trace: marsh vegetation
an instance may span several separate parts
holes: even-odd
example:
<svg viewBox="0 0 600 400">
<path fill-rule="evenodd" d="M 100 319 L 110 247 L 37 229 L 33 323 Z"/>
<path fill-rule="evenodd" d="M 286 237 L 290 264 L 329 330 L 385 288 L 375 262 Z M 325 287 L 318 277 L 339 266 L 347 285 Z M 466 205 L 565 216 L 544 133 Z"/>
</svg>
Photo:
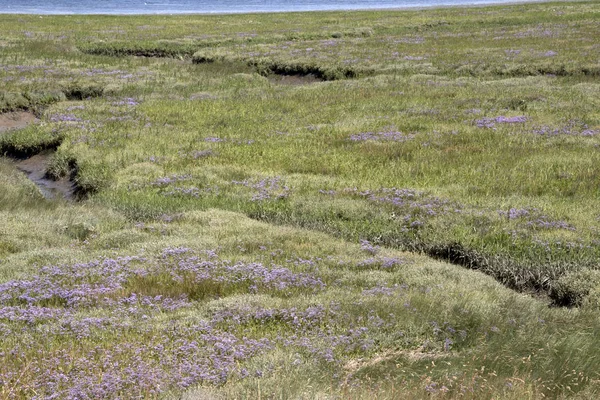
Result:
<svg viewBox="0 0 600 400">
<path fill-rule="evenodd" d="M 600 63 L 600 5 L 592 1 L 423 10 L 191 16 L 60 16 L 0 15 L 0 335 L 0 398 L 509 398 L 594 398 L 600 390 L 597 362 L 600 327 Z M 35 165 L 37 177 L 67 188 L 71 200 L 48 195 L 14 165 Z"/>
</svg>

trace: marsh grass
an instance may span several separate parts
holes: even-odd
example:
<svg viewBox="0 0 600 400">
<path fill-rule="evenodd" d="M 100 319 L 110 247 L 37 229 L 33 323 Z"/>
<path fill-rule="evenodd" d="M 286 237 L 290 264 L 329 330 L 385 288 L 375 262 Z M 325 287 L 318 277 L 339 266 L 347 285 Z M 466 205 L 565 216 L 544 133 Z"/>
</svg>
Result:
<svg viewBox="0 0 600 400">
<path fill-rule="evenodd" d="M 24 129 L 0 133 L 0 153 L 24 158 L 50 148 L 54 153 L 46 174 L 55 178 L 69 176 L 86 196 L 75 202 L 44 199 L 37 188 L 4 159 L 0 161 L 0 329 L 0 398 L 62 397 L 181 398 L 592 398 L 598 395 L 597 347 L 599 291 L 598 154 L 600 132 L 597 4 L 589 1 L 429 10 L 196 16 L 1 16 L 0 111 L 32 110 L 40 121 Z M 314 76 L 308 85 L 283 85 L 269 74 Z"/>
</svg>

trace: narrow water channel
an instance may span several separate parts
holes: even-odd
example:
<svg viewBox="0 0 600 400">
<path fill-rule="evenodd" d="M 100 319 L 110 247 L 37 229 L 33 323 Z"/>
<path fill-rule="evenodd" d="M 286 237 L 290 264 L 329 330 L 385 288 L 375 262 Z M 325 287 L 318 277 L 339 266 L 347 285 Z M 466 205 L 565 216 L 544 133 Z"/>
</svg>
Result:
<svg viewBox="0 0 600 400">
<path fill-rule="evenodd" d="M 45 150 L 45 151 L 24 159 L 7 157 L 15 167 L 17 169 L 22 172 L 34 183 L 45 198 L 50 199 L 58 199 L 73 200 L 75 197 L 75 186 L 68 176 L 57 180 L 51 179 L 47 173 L 48 167 L 54 154 L 54 150 Z M 15 112 L 0 114 L 0 135 L 6 132 L 12 131 L 24 128 L 38 120 L 34 114 L 26 111 Z"/>
<path fill-rule="evenodd" d="M 14 160 L 14 164 L 18 170 L 26 174 L 29 179 L 36 185 L 44 197 L 48 199 L 54 199 L 61 198 L 67 200 L 73 200 L 75 196 L 75 186 L 68 176 L 57 180 L 52 179 L 47 176 L 47 170 L 51 160 L 54 151 L 48 150 L 25 159 L 21 160 Z"/>
</svg>

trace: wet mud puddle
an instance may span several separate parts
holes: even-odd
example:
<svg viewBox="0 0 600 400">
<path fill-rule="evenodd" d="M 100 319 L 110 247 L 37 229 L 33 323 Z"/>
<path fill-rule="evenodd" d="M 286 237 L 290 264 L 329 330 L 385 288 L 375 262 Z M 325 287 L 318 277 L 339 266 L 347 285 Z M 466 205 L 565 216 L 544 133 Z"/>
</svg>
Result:
<svg viewBox="0 0 600 400">
<path fill-rule="evenodd" d="M 47 170 L 54 152 L 51 150 L 47 150 L 25 159 L 20 159 L 10 158 L 16 168 L 25 174 L 38 188 L 44 197 L 48 199 L 55 199 L 60 198 L 68 200 L 75 200 L 75 186 L 68 176 L 58 180 L 51 179 L 48 175 Z M 6 132 L 24 128 L 38 120 L 34 114 L 25 111 L 0 114 L 0 134 Z"/>
<path fill-rule="evenodd" d="M 54 152 L 52 151 L 44 151 L 29 158 L 21 160 L 16 160 L 14 163 L 17 169 L 26 174 L 29 179 L 36 185 L 44 197 L 48 199 L 55 199 L 60 198 L 72 201 L 75 197 L 75 185 L 68 177 L 64 177 L 58 180 L 51 179 L 46 172 Z"/>
</svg>

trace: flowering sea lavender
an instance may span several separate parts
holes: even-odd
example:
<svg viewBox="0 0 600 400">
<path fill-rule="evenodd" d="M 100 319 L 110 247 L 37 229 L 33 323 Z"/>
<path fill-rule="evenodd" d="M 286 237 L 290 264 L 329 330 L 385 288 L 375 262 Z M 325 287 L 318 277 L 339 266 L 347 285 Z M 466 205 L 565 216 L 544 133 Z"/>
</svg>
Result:
<svg viewBox="0 0 600 400">
<path fill-rule="evenodd" d="M 190 188 L 182 187 L 174 187 L 167 191 L 161 193 L 161 194 L 168 197 L 173 196 L 186 196 L 198 198 L 200 197 L 201 191 L 199 188 L 195 187 L 188 187 Z"/>
<path fill-rule="evenodd" d="M 50 121 L 53 122 L 81 122 L 82 120 L 74 115 L 72 114 L 55 114 L 50 117 Z"/>
<path fill-rule="evenodd" d="M 178 182 L 185 181 L 192 179 L 192 176 L 188 174 L 178 175 L 174 174 L 174 175 L 167 176 L 159 178 L 158 179 L 151 183 L 151 185 L 156 186 L 166 186 L 170 184 Z"/>
<path fill-rule="evenodd" d="M 319 278 L 309 274 L 295 273 L 288 269 L 277 265 L 266 266 L 260 263 L 245 263 L 241 262 L 233 263 L 226 260 L 199 260 L 195 253 L 174 256 L 172 252 L 168 255 L 163 252 L 164 265 L 160 268 L 168 268 L 169 276 L 176 282 L 190 281 L 194 282 L 209 281 L 223 285 L 242 288 L 253 287 L 259 290 L 276 291 L 285 291 L 295 288 L 302 288 L 317 291 L 326 286 Z"/>
<path fill-rule="evenodd" d="M 137 270 L 133 265 L 143 259 L 136 257 L 120 257 L 122 258 L 98 260 L 85 263 L 62 266 L 49 266 L 41 268 L 39 274 L 25 280 L 14 280 L 0 284 L 0 305 L 4 304 L 8 305 L 17 303 L 42 306 L 46 304 L 67 306 L 71 307 L 94 303 L 97 299 L 101 299 L 105 296 L 120 289 L 129 277 L 135 274 Z"/>
<path fill-rule="evenodd" d="M 529 226 L 542 229 L 562 229 L 566 230 L 575 231 L 576 229 L 571 225 L 564 221 L 558 220 L 551 220 L 544 216 L 541 216 L 531 221 L 528 221 L 527 224 Z"/>
<path fill-rule="evenodd" d="M 374 255 L 378 253 L 380 249 L 379 246 L 376 246 L 371 243 L 367 240 L 362 240 L 360 241 L 361 249 L 362 250 L 372 255 Z"/>
<path fill-rule="evenodd" d="M 210 324 L 202 323 L 190 326 L 172 326 L 147 335 L 143 342 L 124 339 L 109 348 L 95 347 L 82 354 L 75 351 L 50 350 L 40 351 L 29 363 L 30 369 L 37 372 L 28 376 L 28 387 L 23 389 L 33 391 L 36 399 L 62 398 L 71 399 L 96 398 L 119 398 L 122 393 L 127 393 L 127 398 L 139 399 L 164 393 L 171 389 L 184 389 L 199 383 L 222 385 L 240 369 L 239 363 L 272 348 L 273 344 L 267 339 L 240 338 L 230 333 L 212 328 Z M 0 384 L 12 384 L 19 377 L 0 372 Z M 18 361 L 17 356 L 8 362 Z"/>
<path fill-rule="evenodd" d="M 184 293 L 178 297 L 130 292 L 132 287 L 144 290 L 143 279 L 151 282 L 153 287 L 190 282 L 201 287 L 207 281 L 226 287 L 275 293 L 296 288 L 310 291 L 319 290 L 325 286 L 317 276 L 295 273 L 284 267 L 248 262 L 231 262 L 220 259 L 215 251 L 198 252 L 184 247 L 165 248 L 157 258 L 125 257 L 92 261 L 85 263 L 42 267 L 38 274 L 25 279 L 9 281 L 0 285 L 0 332 L 12 334 L 12 328 L 5 324 L 27 324 L 24 329 L 34 329 L 45 332 L 51 342 L 60 336 L 61 342 L 91 340 L 109 335 L 118 335 L 124 338 L 110 347 L 96 346 L 81 353 L 77 345 L 67 352 L 57 347 L 50 351 L 45 344 L 27 346 L 27 354 L 16 346 L 8 359 L 1 353 L 6 368 L 0 368 L 0 385 L 11 387 L 16 383 L 23 360 L 28 357 L 31 370 L 39 372 L 24 377 L 27 381 L 27 390 L 34 390 L 38 398 L 113 398 L 126 391 L 129 398 L 142 398 L 177 388 L 183 389 L 200 383 L 221 385 L 237 374 L 244 375 L 239 362 L 271 349 L 274 344 L 267 338 L 242 338 L 218 328 L 228 326 L 233 321 L 239 324 L 249 321 L 282 321 L 299 333 L 318 328 L 330 313 L 322 306 L 313 306 L 303 309 L 254 310 L 240 309 L 237 317 L 228 311 L 213 317 L 212 321 L 198 321 L 196 325 L 171 323 L 157 327 L 151 323 L 153 316 L 191 306 L 190 300 Z M 330 360 L 337 345 L 320 347 L 310 344 L 312 338 L 306 337 L 298 346 L 314 350 L 316 356 Z M 364 348 L 369 345 L 360 335 L 339 341 L 348 348 L 356 337 Z M 94 317 L 80 311 L 95 306 Z M 143 342 L 137 340 L 136 332 L 144 336 Z M 30 335 L 19 335 L 24 341 Z"/>
<path fill-rule="evenodd" d="M 554 220 L 545 215 L 541 214 L 540 210 L 533 208 L 512 208 L 507 211 L 499 210 L 498 214 L 510 220 L 520 220 L 524 221 L 526 226 L 541 229 L 555 229 L 576 230 L 573 226 L 564 221 Z"/>
<path fill-rule="evenodd" d="M 290 192 L 290 188 L 282 183 L 282 177 L 276 176 L 274 177 L 268 177 L 254 182 L 249 180 L 237 181 L 236 180 L 232 181 L 233 184 L 247 187 L 253 189 L 256 193 L 252 196 L 251 201 L 261 201 L 275 199 L 284 199 L 288 197 Z"/>
<path fill-rule="evenodd" d="M 406 212 L 405 221 L 410 224 L 414 222 L 419 223 L 415 218 L 419 216 L 426 217 L 432 217 L 446 214 L 450 212 L 456 212 L 460 209 L 460 205 L 453 205 L 450 201 L 435 197 L 428 197 L 423 193 L 410 189 L 386 188 L 382 188 L 377 190 L 370 190 L 360 191 L 356 189 L 344 189 L 343 194 L 357 195 L 375 203 L 387 204 Z"/>
<path fill-rule="evenodd" d="M 600 129 L 592 129 L 584 122 L 580 120 L 569 120 L 561 126 L 555 127 L 545 125 L 534 128 L 533 133 L 542 136 L 556 136 L 560 135 L 575 136 L 595 136 L 600 134 Z"/>
<path fill-rule="evenodd" d="M 112 105 L 119 106 L 125 106 L 123 105 L 130 106 L 136 106 L 140 104 L 139 101 L 136 100 L 132 98 L 125 98 L 125 99 L 117 101 L 112 103 Z"/>
<path fill-rule="evenodd" d="M 498 213 L 500 216 L 504 216 L 511 220 L 519 218 L 527 217 L 531 215 L 531 213 L 537 212 L 540 211 L 534 208 L 525 209 L 511 208 L 507 211 L 499 210 Z"/>
</svg>

